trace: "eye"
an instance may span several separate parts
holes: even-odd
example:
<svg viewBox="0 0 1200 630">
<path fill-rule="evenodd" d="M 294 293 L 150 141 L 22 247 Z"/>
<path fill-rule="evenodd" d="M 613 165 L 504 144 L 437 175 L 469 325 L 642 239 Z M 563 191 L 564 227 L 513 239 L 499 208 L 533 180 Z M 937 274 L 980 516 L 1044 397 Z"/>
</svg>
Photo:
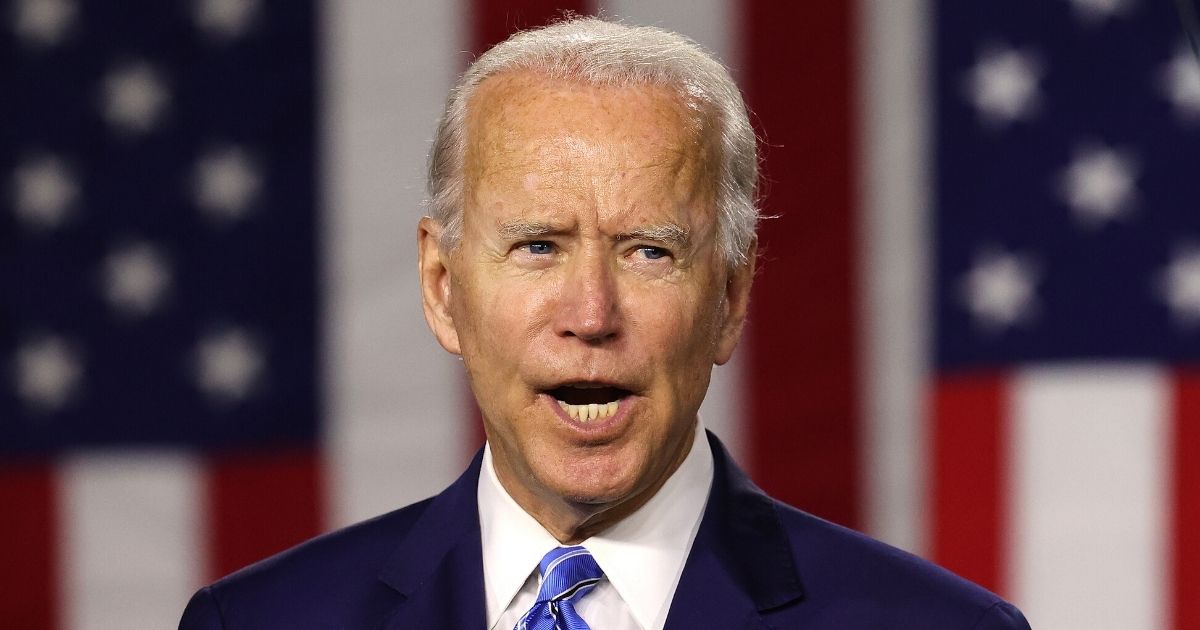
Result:
<svg viewBox="0 0 1200 630">
<path fill-rule="evenodd" d="M 534 241 L 520 245 L 520 248 L 534 255 L 546 255 L 553 254 L 555 247 L 553 243 L 546 241 Z"/>
<path fill-rule="evenodd" d="M 652 246 L 639 246 L 636 251 L 640 252 L 646 259 L 652 260 L 656 260 L 670 256 L 670 252 L 664 248 Z"/>
</svg>

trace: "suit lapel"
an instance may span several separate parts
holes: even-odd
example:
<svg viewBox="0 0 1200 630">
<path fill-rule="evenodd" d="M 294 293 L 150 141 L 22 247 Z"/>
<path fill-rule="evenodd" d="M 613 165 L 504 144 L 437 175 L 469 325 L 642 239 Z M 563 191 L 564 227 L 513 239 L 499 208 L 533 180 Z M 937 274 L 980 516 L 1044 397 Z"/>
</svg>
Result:
<svg viewBox="0 0 1200 630">
<path fill-rule="evenodd" d="M 710 548 L 700 549 L 693 548 L 674 596 L 665 626 L 666 630 L 681 630 L 695 628 L 764 628 L 754 605 L 727 569 L 726 564 Z"/>
<path fill-rule="evenodd" d="M 383 629 L 417 628 L 479 628 L 486 623 L 482 558 L 477 501 L 477 483 L 482 457 L 481 449 L 464 474 L 453 484 L 434 499 L 381 570 L 378 578 L 401 595 L 401 600 L 379 626 Z"/>
<path fill-rule="evenodd" d="M 755 628 L 766 627 L 766 620 L 771 614 L 803 600 L 804 592 L 794 564 L 790 542 L 776 512 L 773 501 L 752 483 L 731 461 L 718 440 L 710 432 L 708 436 L 714 457 L 714 481 L 704 515 L 673 600 L 666 624 L 668 630 L 701 627 Z"/>
</svg>

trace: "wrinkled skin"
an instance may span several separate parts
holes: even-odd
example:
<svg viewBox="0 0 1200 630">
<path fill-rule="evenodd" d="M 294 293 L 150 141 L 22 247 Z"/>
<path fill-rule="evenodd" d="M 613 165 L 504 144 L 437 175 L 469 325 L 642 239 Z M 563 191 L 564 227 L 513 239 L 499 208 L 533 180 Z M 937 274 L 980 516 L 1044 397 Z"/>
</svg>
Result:
<svg viewBox="0 0 1200 630">
<path fill-rule="evenodd" d="M 601 87 L 557 81 L 523 71 L 492 76 L 480 86 L 468 106 L 462 241 L 448 251 L 438 245 L 442 227 L 428 217 L 419 226 L 420 268 L 425 315 L 441 346 L 463 358 L 493 452 L 496 473 L 509 494 L 560 541 L 576 543 L 616 522 L 651 498 L 687 455 L 713 365 L 727 362 L 741 334 L 753 271 L 753 245 L 746 265 L 730 268 L 718 248 L 712 149 L 695 114 L 663 87 Z M 548 390 L 567 384 L 616 387 L 627 392 L 615 417 L 585 425 L 568 419 Z"/>
</svg>

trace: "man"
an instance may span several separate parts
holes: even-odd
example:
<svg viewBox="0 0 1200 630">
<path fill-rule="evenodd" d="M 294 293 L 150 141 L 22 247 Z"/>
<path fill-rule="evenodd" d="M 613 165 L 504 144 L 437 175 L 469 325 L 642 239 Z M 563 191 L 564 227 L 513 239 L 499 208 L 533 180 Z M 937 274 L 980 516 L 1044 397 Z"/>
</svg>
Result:
<svg viewBox="0 0 1200 630">
<path fill-rule="evenodd" d="M 478 58 L 454 89 L 437 134 L 430 167 L 432 215 L 419 222 L 420 274 L 426 319 L 442 347 L 463 359 L 489 441 L 463 476 L 439 496 L 315 540 L 240 571 L 198 592 L 183 615 L 182 628 L 838 628 L 1028 628 L 1019 611 L 995 596 L 921 560 L 773 501 L 748 482 L 696 416 L 714 366 L 731 358 L 746 317 L 756 255 L 756 142 L 740 95 L 723 67 L 687 40 L 661 30 L 576 19 L 517 35 Z"/>
</svg>

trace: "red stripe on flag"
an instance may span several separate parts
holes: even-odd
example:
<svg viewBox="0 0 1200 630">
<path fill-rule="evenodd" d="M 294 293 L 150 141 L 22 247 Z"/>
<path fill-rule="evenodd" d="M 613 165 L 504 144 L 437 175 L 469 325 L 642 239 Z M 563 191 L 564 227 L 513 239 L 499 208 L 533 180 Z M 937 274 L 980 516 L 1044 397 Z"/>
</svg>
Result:
<svg viewBox="0 0 1200 630">
<path fill-rule="evenodd" d="M 936 387 L 933 409 L 931 487 L 934 529 L 932 543 L 933 558 L 936 562 L 969 579 L 997 592 L 1004 591 L 1006 541 L 1004 534 L 1007 515 L 1007 465 L 1006 456 L 1008 411 L 1006 379 L 998 375 L 971 375 L 942 378 Z"/>
<path fill-rule="evenodd" d="M 563 17 L 568 13 L 587 14 L 595 13 L 590 0 L 472 0 L 471 8 L 472 22 L 472 49 L 477 56 L 507 38 L 516 31 L 545 25 Z M 467 458 L 473 457 L 486 438 L 480 411 L 470 391 L 468 389 L 468 406 L 471 411 L 469 418 L 472 438 L 467 441 Z"/>
<path fill-rule="evenodd" d="M 476 53 L 481 53 L 518 30 L 526 29 L 547 24 L 569 12 L 584 14 L 593 12 L 592 3 L 587 0 L 475 0 L 472 4 L 473 8 L 472 40 Z"/>
<path fill-rule="evenodd" d="M 9 462 L 0 467 L 0 506 L 4 506 L 4 515 L 0 519 L 0 538 L 7 547 L 0 562 L 0 627 L 36 630 L 48 630 L 58 626 L 58 584 L 56 571 L 59 564 L 57 543 L 55 537 L 58 531 L 56 501 L 56 481 L 52 466 L 44 463 L 21 463 Z"/>
<path fill-rule="evenodd" d="M 317 458 L 309 451 L 290 450 L 272 453 L 254 452 L 216 455 L 210 459 L 206 476 L 209 523 L 209 578 L 214 579 L 319 534 L 323 529 L 323 487 Z"/>
<path fill-rule="evenodd" d="M 1172 439 L 1173 454 L 1172 497 L 1173 516 L 1171 526 L 1172 597 L 1171 602 L 1173 630 L 1200 630 L 1200 373 L 1191 372 L 1179 375 L 1175 382 L 1175 411 L 1173 419 L 1174 429 Z"/>
<path fill-rule="evenodd" d="M 761 271 L 751 303 L 748 362 L 744 386 L 748 399 L 747 439 L 754 477 L 771 495 L 850 527 L 860 524 L 858 375 L 855 225 L 854 132 L 852 82 L 856 48 L 854 2 L 779 2 L 775 0 L 751 0 L 744 3 L 746 94 L 765 138 L 765 214 L 780 217 L 765 221 L 760 232 Z"/>
</svg>

